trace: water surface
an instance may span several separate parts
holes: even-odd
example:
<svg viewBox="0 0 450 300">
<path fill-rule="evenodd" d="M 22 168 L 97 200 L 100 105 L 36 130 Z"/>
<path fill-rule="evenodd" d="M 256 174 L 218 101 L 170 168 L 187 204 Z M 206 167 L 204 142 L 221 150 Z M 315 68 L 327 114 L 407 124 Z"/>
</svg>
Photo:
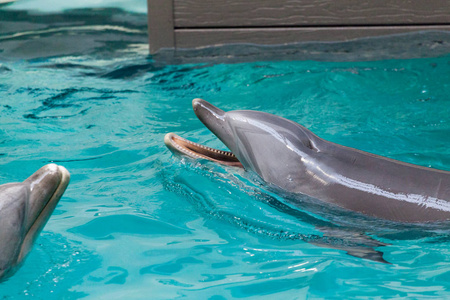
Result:
<svg viewBox="0 0 450 300">
<path fill-rule="evenodd" d="M 221 299 L 235 298 L 300 299 L 308 296 L 312 298 L 445 298 L 450 296 L 450 237 L 448 227 L 402 226 L 331 210 L 318 217 L 306 209 L 294 209 L 282 198 L 270 192 L 239 170 L 176 158 L 164 147 L 163 138 L 167 132 L 174 132 L 198 142 L 223 149 L 222 145 L 196 118 L 191 108 L 191 99 L 201 97 L 224 109 L 255 109 L 283 116 L 304 125 L 323 139 L 411 163 L 450 171 L 450 57 L 354 62 L 300 61 L 260 61 L 248 63 L 164 65 L 147 56 L 145 15 L 109 10 L 80 10 L 45 14 L 23 11 L 0 11 L 0 183 L 21 181 L 43 165 L 52 162 L 63 165 L 73 174 L 70 185 L 25 263 L 16 275 L 0 286 L 1 298 L 71 299 L 80 298 L 103 299 L 176 298 Z M 389 264 L 347 255 L 352 250 L 380 253 Z"/>
</svg>

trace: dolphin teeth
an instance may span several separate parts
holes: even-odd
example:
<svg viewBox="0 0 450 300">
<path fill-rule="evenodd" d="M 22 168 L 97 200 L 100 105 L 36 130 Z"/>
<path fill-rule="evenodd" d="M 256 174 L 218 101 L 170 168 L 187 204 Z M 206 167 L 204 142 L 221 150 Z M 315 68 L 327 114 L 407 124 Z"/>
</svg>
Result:
<svg viewBox="0 0 450 300">
<path fill-rule="evenodd" d="M 190 141 L 172 133 L 167 133 L 164 139 L 166 146 L 173 152 L 174 152 L 198 159 L 205 159 L 213 161 L 221 164 L 233 166 L 242 167 L 242 165 L 234 154 L 230 152 L 216 149 L 209 147 Z"/>
</svg>

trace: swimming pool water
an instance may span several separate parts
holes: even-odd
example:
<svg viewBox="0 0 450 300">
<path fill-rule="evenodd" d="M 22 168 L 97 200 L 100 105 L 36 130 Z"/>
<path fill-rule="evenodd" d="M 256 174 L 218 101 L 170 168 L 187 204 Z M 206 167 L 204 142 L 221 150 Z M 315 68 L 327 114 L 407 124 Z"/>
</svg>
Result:
<svg viewBox="0 0 450 300">
<path fill-rule="evenodd" d="M 330 211 L 328 220 L 309 215 L 308 210 L 295 209 L 240 170 L 175 158 L 164 146 L 163 137 L 169 131 L 222 150 L 222 145 L 196 118 L 191 107 L 191 99 L 201 97 L 224 109 L 252 109 L 277 114 L 302 124 L 324 139 L 407 162 L 450 171 L 450 56 L 422 59 L 357 62 L 276 61 L 230 64 L 162 65 L 147 56 L 145 17 L 114 10 L 93 13 L 114 23 L 110 27 L 92 26 L 91 11 L 71 13 L 84 20 L 80 25 L 74 16 L 68 25 L 57 13 L 46 19 L 37 15 L 3 13 L 4 31 L 0 33 L 0 183 L 21 181 L 43 165 L 53 161 L 64 166 L 72 173 L 71 183 L 28 258 L 16 275 L 0 285 L 0 298 L 75 299 L 169 299 L 180 298 L 199 299 L 260 298 L 264 299 L 341 298 L 445 298 L 450 296 L 450 234 L 448 227 L 402 226 Z M 382 252 L 387 264 L 345 254 L 353 249 Z M 27 18 L 33 18 L 34 24 L 26 23 Z"/>
</svg>

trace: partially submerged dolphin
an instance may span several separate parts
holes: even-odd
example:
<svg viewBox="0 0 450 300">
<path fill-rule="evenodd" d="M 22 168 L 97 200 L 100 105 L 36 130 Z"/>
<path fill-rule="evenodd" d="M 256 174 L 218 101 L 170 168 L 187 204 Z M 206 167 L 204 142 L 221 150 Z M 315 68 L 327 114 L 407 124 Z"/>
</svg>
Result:
<svg viewBox="0 0 450 300">
<path fill-rule="evenodd" d="M 241 167 L 254 172 L 271 186 L 295 194 L 306 195 L 337 206 L 373 217 L 402 222 L 427 222 L 450 220 L 450 172 L 409 164 L 333 143 L 320 138 L 304 127 L 294 122 L 275 115 L 262 112 L 242 110 L 226 112 L 201 99 L 193 99 L 193 108 L 198 117 L 232 152 L 221 151 L 192 142 L 170 133 L 165 136 L 165 143 L 171 151 L 191 157 L 206 159 L 226 165 Z"/>
<path fill-rule="evenodd" d="M 0 185 L 0 281 L 4 280 L 15 272 L 31 249 L 34 242 L 47 222 L 68 185 L 70 178 L 69 172 L 63 167 L 52 163 L 41 168 L 22 183 L 12 183 Z"/>
</svg>

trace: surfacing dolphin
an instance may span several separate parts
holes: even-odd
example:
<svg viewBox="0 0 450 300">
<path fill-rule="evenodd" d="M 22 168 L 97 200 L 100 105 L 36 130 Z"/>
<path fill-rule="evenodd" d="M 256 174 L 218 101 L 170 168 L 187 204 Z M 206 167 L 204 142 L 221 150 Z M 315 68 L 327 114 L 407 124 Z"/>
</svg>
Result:
<svg viewBox="0 0 450 300">
<path fill-rule="evenodd" d="M 271 186 L 295 194 L 305 195 L 353 211 L 377 218 L 400 222 L 429 222 L 450 220 L 450 172 L 409 164 L 333 143 L 320 138 L 304 127 L 294 122 L 278 116 L 262 112 L 243 110 L 226 112 L 201 99 L 193 99 L 193 108 L 198 117 L 232 152 L 221 151 L 192 142 L 170 133 L 165 136 L 165 143 L 171 151 L 195 158 L 207 159 L 226 165 L 241 167 L 248 171 L 253 171 Z"/>
<path fill-rule="evenodd" d="M 34 242 L 47 222 L 68 185 L 70 178 L 69 172 L 63 167 L 52 163 L 41 168 L 22 183 L 11 183 L 0 185 L 0 282 L 14 274 L 20 266 L 31 249 Z"/>
</svg>

